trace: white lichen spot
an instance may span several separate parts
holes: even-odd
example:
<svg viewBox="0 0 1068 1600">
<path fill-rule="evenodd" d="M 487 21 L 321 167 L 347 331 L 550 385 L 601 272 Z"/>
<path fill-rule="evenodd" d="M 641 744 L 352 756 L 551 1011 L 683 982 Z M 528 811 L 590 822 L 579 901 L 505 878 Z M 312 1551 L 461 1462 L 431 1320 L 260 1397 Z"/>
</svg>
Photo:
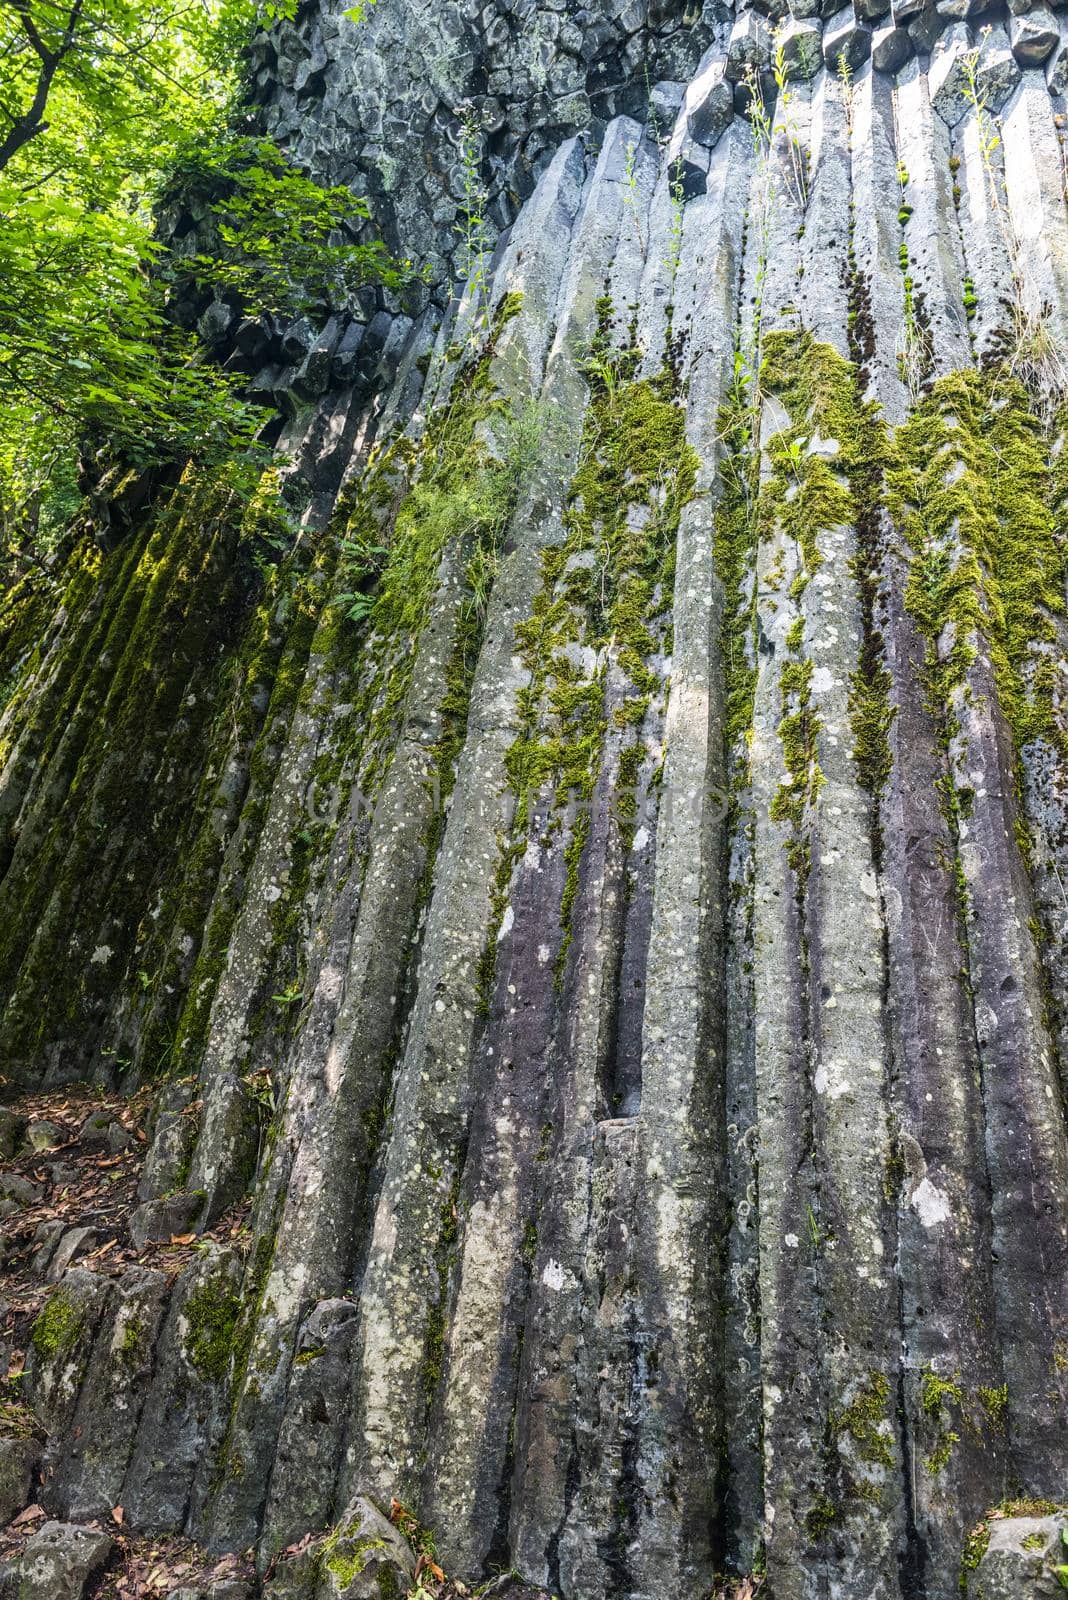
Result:
<svg viewBox="0 0 1068 1600">
<path fill-rule="evenodd" d="M 264 897 L 268 903 L 272 904 L 278 901 L 281 897 L 282 892 L 280 887 L 276 884 L 272 883 L 266 888 Z"/>
<path fill-rule="evenodd" d="M 910 1202 L 924 1228 L 930 1228 L 948 1219 L 951 1213 L 948 1196 L 926 1177 L 912 1191 Z"/>
<path fill-rule="evenodd" d="M 90 958 L 90 964 L 103 964 L 107 962 L 113 953 L 111 947 L 104 945 L 99 945 L 94 950 Z"/>
<path fill-rule="evenodd" d="M 510 903 L 505 909 L 497 935 L 498 943 L 510 933 L 514 925 L 514 910 Z"/>
<path fill-rule="evenodd" d="M 542 1282 L 550 1289 L 558 1292 L 564 1287 L 564 1270 L 561 1264 L 554 1260 L 550 1260 L 543 1269 Z"/>
<path fill-rule="evenodd" d="M 647 829 L 644 825 L 639 827 L 634 836 L 632 844 L 632 850 L 639 852 L 645 848 L 649 841 L 649 834 Z"/>
<path fill-rule="evenodd" d="M 811 675 L 810 684 L 811 692 L 815 694 L 825 693 L 832 689 L 835 681 L 832 673 L 827 667 L 821 666 L 814 669 Z"/>
<path fill-rule="evenodd" d="M 784 1235 L 784 1242 L 787 1247 L 791 1249 L 796 1249 L 799 1245 L 799 1236 L 791 1232 Z"/>
</svg>

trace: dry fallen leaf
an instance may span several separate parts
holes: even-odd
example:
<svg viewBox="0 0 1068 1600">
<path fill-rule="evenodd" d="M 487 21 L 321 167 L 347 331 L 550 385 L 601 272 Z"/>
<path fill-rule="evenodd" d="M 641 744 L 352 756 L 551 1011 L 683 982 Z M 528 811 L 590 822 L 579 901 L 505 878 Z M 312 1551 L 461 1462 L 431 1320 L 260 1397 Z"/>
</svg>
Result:
<svg viewBox="0 0 1068 1600">
<path fill-rule="evenodd" d="M 124 1519 L 124 1509 L 120 1504 L 112 1508 L 111 1515 L 113 1520 L 117 1525 L 121 1526 Z"/>
<path fill-rule="evenodd" d="M 10 1526 L 15 1527 L 23 1525 L 31 1521 L 45 1517 L 45 1510 L 39 1505 L 33 1504 L 27 1507 L 14 1518 Z"/>
</svg>

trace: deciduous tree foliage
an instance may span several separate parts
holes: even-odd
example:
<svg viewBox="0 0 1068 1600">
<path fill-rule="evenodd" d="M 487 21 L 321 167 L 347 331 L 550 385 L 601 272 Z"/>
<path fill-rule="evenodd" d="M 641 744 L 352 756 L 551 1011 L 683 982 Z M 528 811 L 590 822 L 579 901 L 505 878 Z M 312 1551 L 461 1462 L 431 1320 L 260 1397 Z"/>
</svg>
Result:
<svg viewBox="0 0 1068 1600">
<path fill-rule="evenodd" d="M 329 301 L 368 279 L 400 282 L 405 272 L 379 245 L 338 242 L 337 229 L 366 220 L 366 206 L 344 189 L 324 189 L 296 169 L 275 145 L 248 132 L 240 100 L 241 53 L 252 31 L 291 12 L 292 0 L 0 0 L 0 579 L 30 561 L 44 563 L 78 501 L 78 451 L 103 441 L 134 466 L 193 454 L 208 460 L 247 450 L 262 418 L 168 312 L 170 302 L 190 286 L 223 295 L 249 312 L 299 310 Z M 187 261 L 167 260 L 155 236 L 154 216 L 161 199 L 195 192 L 207 203 L 214 242 Z"/>
</svg>

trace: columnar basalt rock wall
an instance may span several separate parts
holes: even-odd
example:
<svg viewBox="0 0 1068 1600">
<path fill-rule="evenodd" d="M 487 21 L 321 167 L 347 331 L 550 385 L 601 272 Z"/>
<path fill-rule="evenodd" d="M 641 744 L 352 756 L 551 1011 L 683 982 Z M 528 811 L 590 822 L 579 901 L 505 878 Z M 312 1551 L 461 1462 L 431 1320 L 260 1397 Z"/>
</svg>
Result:
<svg viewBox="0 0 1068 1600">
<path fill-rule="evenodd" d="M 509 1565 L 563 1597 L 693 1597 L 764 1560 L 773 1600 L 952 1600 L 977 1520 L 1009 1496 L 1061 1500 L 1068 1471 L 1068 1068 L 1064 464 L 1068 241 L 1058 25 L 1034 10 L 979 38 L 954 6 L 889 17 L 791 18 L 778 41 L 753 11 L 717 27 L 687 85 L 652 87 L 672 115 L 651 129 L 626 114 L 558 144 L 478 282 L 456 306 L 393 319 L 389 360 L 293 416 L 281 444 L 317 489 L 296 550 L 262 574 L 254 518 L 193 474 L 147 527 L 74 568 L 63 607 L 33 641 L 14 597 L 3 637 L 14 690 L 0 725 L 4 1064 L 16 1084 L 162 1079 L 142 1183 L 143 1229 L 204 1229 L 250 1194 L 251 1236 L 206 1251 L 172 1286 L 141 1267 L 111 1279 L 76 1266 L 59 1283 L 62 1337 L 36 1341 L 29 1389 L 50 1426 L 48 1508 L 87 1517 L 121 1502 L 133 1524 L 272 1554 L 333 1522 L 356 1493 L 412 1506 L 465 1580 Z M 326 12 L 288 32 L 259 79 L 282 124 L 311 95 L 343 168 L 346 62 Z M 383 0 L 351 61 L 424 37 Z M 396 218 L 406 217 L 425 127 L 402 120 Z M 120 1414 L 103 1400 L 131 1319 L 143 1343 Z M 735 112 L 747 60 L 771 85 L 765 111 Z M 377 93 L 372 79 L 345 114 L 367 132 Z M 1054 33 L 1048 84 L 1030 40 Z"/>
</svg>

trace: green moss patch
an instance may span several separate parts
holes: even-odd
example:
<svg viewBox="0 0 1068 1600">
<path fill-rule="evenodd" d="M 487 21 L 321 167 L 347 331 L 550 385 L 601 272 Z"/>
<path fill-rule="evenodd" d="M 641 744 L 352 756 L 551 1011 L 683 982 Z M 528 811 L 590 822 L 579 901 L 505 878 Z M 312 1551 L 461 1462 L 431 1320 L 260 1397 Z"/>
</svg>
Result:
<svg viewBox="0 0 1068 1600">
<path fill-rule="evenodd" d="M 616 813 L 626 833 L 636 810 L 634 793 L 644 752 L 640 729 L 650 704 L 666 687 L 652 660 L 665 652 L 669 638 L 677 532 L 682 509 L 695 493 L 697 458 L 685 438 L 685 420 L 674 371 L 666 364 L 653 378 L 635 378 L 640 353 L 635 347 L 617 348 L 611 342 L 611 302 L 600 302 L 600 322 L 584 367 L 590 388 L 577 471 L 570 486 L 562 542 L 543 552 L 541 585 L 529 616 L 516 630 L 517 649 L 530 678 L 518 697 L 519 729 L 505 759 L 515 802 L 515 832 L 503 842 L 492 926 L 480 979 L 483 1006 L 491 986 L 497 932 L 507 901 L 507 887 L 514 861 L 523 849 L 537 796 L 551 792 L 549 835 L 564 830 L 565 883 L 560 912 L 561 937 L 555 959 L 556 981 L 562 983 L 595 784 L 601 771 L 609 723 L 605 664 L 610 654 L 624 679 L 623 697 L 611 717 L 623 737 Z M 580 664 L 585 655 L 597 664 L 590 670 Z"/>
</svg>

